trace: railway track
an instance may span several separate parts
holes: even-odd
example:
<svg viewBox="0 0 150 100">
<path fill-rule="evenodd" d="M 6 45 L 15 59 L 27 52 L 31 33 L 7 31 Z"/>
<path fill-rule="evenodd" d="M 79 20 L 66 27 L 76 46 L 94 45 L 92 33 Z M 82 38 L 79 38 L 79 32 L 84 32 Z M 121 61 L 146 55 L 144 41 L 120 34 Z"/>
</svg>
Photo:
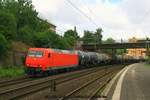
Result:
<svg viewBox="0 0 150 100">
<path fill-rule="evenodd" d="M 102 72 L 101 70 L 100 72 L 96 72 L 93 74 L 87 75 L 79 78 L 73 79 L 75 80 L 71 80 L 61 84 L 57 84 L 57 87 L 56 91 L 50 91 L 50 89 L 47 89 L 43 91 L 41 91 L 37 93 L 30 96 L 24 97 L 23 100 L 29 100 L 27 99 L 34 100 L 42 100 L 40 99 L 45 100 L 58 100 L 63 97 L 65 97 L 66 94 L 70 93 L 70 92 L 75 90 L 84 84 L 92 80 L 92 79 L 97 77 L 98 76 L 104 75 L 106 72 L 104 71 Z M 87 90 L 87 88 L 84 93 L 85 93 L 90 90 L 91 91 L 91 90 L 94 91 L 94 92 L 91 93 L 94 93 L 95 92 L 96 89 L 97 90 L 97 87 L 98 87 L 102 85 L 103 84 L 98 84 L 102 82 L 100 82 L 97 84 L 93 86 L 96 86 L 96 88 L 94 88 L 93 89 L 95 90 L 92 90 L 91 88 Z M 116 70 L 114 66 L 112 68 L 111 70 L 109 69 L 107 69 L 107 71 L 108 73 L 108 70 L 111 71 L 112 71 L 112 69 L 115 69 Z M 117 70 L 120 70 L 121 68 L 121 66 L 116 66 L 120 69 Z M 109 75 L 109 80 L 112 77 L 112 73 L 110 77 Z M 74 96 L 73 97 L 78 97 L 78 95 Z M 79 99 L 75 98 L 74 100 L 78 100 Z M 85 97 L 84 95 L 81 97 Z M 105 82 L 107 81 L 102 81 Z M 87 100 L 86 98 L 85 100 Z"/>
<path fill-rule="evenodd" d="M 116 73 L 120 71 L 118 70 L 117 70 L 113 72 L 109 75 L 108 76 L 105 81 L 104 80 L 102 84 L 98 84 L 96 88 L 95 86 L 95 91 L 94 89 L 92 95 L 91 93 L 88 99 L 89 100 L 94 100 L 96 98 L 107 98 L 107 96 L 103 95 L 101 95 L 101 93 L 105 87 L 111 80 L 116 74 Z"/>
<path fill-rule="evenodd" d="M 6 87 L 12 85 L 21 83 L 33 80 L 27 76 L 23 76 L 25 77 L 15 78 L 17 79 L 8 80 L 0 82 L 0 88 Z"/>
<path fill-rule="evenodd" d="M 110 75 L 111 77 L 114 72 L 109 72 L 104 74 L 103 74 L 85 83 L 81 86 L 72 91 L 68 93 L 63 97 L 58 100 L 76 100 L 80 99 L 85 100 L 92 100 L 96 97 L 99 97 L 95 95 L 107 84 L 110 79 Z M 103 97 L 102 95 L 101 97 Z"/>
<path fill-rule="evenodd" d="M 64 75 L 58 75 L 58 77 L 51 78 L 47 78 L 35 80 L 32 82 L 33 81 L 29 82 L 25 82 L 22 84 L 20 84 L 14 87 L 11 87 L 0 89 L 0 99 L 4 100 L 11 99 L 17 99 L 25 96 L 36 92 L 42 90 L 46 88 L 49 88 L 50 84 L 51 81 L 54 80 L 55 80 L 57 85 L 62 83 L 67 82 L 70 80 L 76 79 L 77 78 L 82 77 L 89 74 L 95 73 L 95 72 L 104 70 L 106 68 L 102 67 L 104 68 L 95 68 L 77 72 L 74 73 L 73 71 L 72 74 L 67 74 L 63 76 Z"/>
<path fill-rule="evenodd" d="M 8 78 L 10 79 L 4 79 L 0 80 L 0 84 L 3 84 L 9 82 L 18 80 L 23 79 L 29 77 L 27 76 L 22 76 L 15 78 L 10 78 L 12 79 Z"/>
<path fill-rule="evenodd" d="M 76 100 L 80 99 L 85 100 L 93 100 L 93 98 L 95 98 L 97 93 L 106 85 L 111 78 L 112 75 L 113 77 L 114 71 L 110 70 L 109 72 L 105 73 L 104 73 L 100 75 L 85 83 L 79 87 L 72 91 L 66 94 L 66 95 L 59 99 L 60 100 Z"/>
</svg>

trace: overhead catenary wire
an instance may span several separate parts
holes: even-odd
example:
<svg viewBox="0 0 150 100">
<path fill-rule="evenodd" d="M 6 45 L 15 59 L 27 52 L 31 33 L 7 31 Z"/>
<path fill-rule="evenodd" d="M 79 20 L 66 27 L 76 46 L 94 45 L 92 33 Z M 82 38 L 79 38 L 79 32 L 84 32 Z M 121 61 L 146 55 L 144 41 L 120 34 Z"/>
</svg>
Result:
<svg viewBox="0 0 150 100">
<path fill-rule="evenodd" d="M 70 5 L 78 11 L 91 22 L 92 22 L 92 24 L 96 26 L 97 27 L 99 26 L 90 18 L 92 17 L 90 17 L 79 8 L 73 3 L 69 0 L 66 0 Z"/>
<path fill-rule="evenodd" d="M 94 22 L 90 16 L 89 16 L 78 7 L 72 2 L 70 0 L 66 0 L 67 2 L 65 3 L 67 3 L 73 7 L 74 9 L 75 7 L 75 11 L 76 10 L 89 20 L 91 22 L 92 22 L 93 25 L 97 27 L 99 26 Z M 67 29 L 61 26 L 58 30 L 58 27 L 56 30 L 59 34 L 64 35 L 62 34 L 66 31 L 64 30 L 68 30 Z M 92 11 L 93 10 L 90 10 L 90 8 L 87 9 L 91 11 L 89 11 L 89 12 L 94 14 Z M 77 27 L 80 28 L 82 27 Z M 84 3 L 85 3 L 85 2 L 84 1 Z"/>
<path fill-rule="evenodd" d="M 89 12 L 90 13 L 92 13 L 90 14 L 96 16 L 92 9 L 86 5 L 88 3 L 84 0 L 80 0 L 84 5 L 85 3 L 84 7 L 85 6 Z"/>
</svg>

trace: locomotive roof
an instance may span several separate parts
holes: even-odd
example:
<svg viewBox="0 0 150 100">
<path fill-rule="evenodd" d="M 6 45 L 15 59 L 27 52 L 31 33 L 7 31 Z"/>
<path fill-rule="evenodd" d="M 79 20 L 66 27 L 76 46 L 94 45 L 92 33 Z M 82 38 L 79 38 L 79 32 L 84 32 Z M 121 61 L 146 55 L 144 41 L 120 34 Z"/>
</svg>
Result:
<svg viewBox="0 0 150 100">
<path fill-rule="evenodd" d="M 50 48 L 29 48 L 29 50 L 34 50 L 39 51 L 43 51 L 52 50 Z"/>
<path fill-rule="evenodd" d="M 64 50 L 58 49 L 46 48 L 29 48 L 29 50 L 41 51 L 45 51 L 56 52 L 69 54 L 73 54 L 78 53 L 76 51 L 72 50 Z"/>
</svg>

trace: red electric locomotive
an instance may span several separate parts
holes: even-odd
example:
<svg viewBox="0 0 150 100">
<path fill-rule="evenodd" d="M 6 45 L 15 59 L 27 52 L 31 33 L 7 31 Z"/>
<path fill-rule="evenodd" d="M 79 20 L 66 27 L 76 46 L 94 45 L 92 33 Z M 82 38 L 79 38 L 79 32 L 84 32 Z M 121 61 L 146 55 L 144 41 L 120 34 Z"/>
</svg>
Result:
<svg viewBox="0 0 150 100">
<path fill-rule="evenodd" d="M 43 75 L 43 72 L 51 71 L 56 69 L 60 69 L 74 67 L 78 66 L 78 55 L 76 51 L 63 50 L 47 48 L 29 48 L 27 57 L 26 58 L 26 62 L 25 62 L 27 70 L 27 73 L 29 74 L 33 74 L 42 73 Z"/>
</svg>

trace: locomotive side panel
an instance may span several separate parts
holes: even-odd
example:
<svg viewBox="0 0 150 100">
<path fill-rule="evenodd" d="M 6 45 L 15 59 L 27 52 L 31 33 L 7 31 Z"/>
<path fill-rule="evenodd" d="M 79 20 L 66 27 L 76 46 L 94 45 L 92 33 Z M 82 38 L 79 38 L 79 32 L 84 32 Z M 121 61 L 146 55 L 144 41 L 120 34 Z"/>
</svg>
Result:
<svg viewBox="0 0 150 100">
<path fill-rule="evenodd" d="M 59 68 L 63 67 L 67 67 L 76 66 L 78 65 L 78 56 L 74 54 L 70 54 L 58 53 L 54 53 L 52 54 L 53 56 L 53 64 L 50 66 L 55 68 L 58 67 L 56 68 L 60 67 Z"/>
</svg>

